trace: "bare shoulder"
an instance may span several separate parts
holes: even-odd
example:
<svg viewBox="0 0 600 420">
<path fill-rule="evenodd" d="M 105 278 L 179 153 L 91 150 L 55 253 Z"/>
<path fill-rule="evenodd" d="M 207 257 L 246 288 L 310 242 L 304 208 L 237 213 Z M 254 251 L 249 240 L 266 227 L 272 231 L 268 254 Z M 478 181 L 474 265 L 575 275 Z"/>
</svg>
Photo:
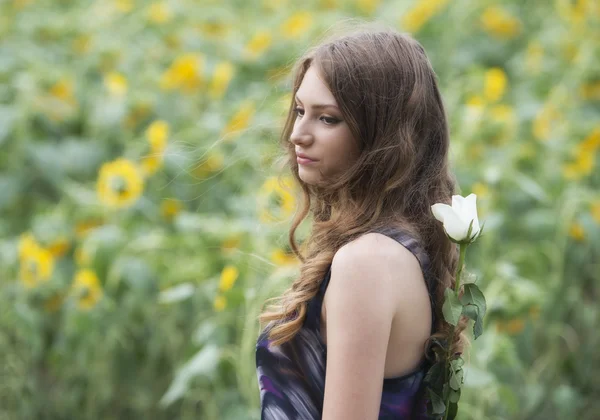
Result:
<svg viewBox="0 0 600 420">
<path fill-rule="evenodd" d="M 397 279 L 402 278 L 422 280 L 422 272 L 419 262 L 413 253 L 403 245 L 392 238 L 380 233 L 371 232 L 363 235 L 343 246 L 338 250 L 334 256 L 332 263 L 332 270 L 343 271 L 360 269 L 379 274 L 389 273 Z"/>
<path fill-rule="evenodd" d="M 394 351 L 415 341 L 410 325 L 419 317 L 411 316 L 407 309 L 398 309 L 416 305 L 406 300 L 419 280 L 413 277 L 422 275 L 418 262 L 410 251 L 393 239 L 378 233 L 368 233 L 341 247 L 334 256 L 331 267 L 331 278 L 324 298 L 327 354 L 327 370 L 325 383 L 324 418 L 375 418 L 381 404 L 381 391 L 387 367 L 398 369 L 406 364 L 415 365 L 413 360 L 403 360 L 399 362 L 388 357 L 388 347 L 392 355 L 409 353 Z M 419 358 L 422 343 L 418 342 L 415 346 Z M 398 340 L 398 330 L 403 334 Z M 394 322 L 400 318 L 402 323 Z"/>
<path fill-rule="evenodd" d="M 419 262 L 411 251 L 395 240 L 385 235 L 373 232 L 363 235 L 340 248 L 334 256 L 331 267 L 331 283 L 329 287 L 334 292 L 330 295 L 341 293 L 358 293 L 365 299 L 372 298 L 381 303 L 389 302 L 390 307 L 397 307 L 398 303 L 410 298 L 424 286 L 423 275 Z M 326 292 L 325 303 L 329 300 Z"/>
</svg>

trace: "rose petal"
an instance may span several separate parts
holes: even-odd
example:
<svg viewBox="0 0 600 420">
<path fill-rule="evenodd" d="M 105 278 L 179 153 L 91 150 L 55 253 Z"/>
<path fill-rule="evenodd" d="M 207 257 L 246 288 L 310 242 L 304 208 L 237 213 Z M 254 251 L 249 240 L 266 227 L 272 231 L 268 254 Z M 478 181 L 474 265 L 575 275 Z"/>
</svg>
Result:
<svg viewBox="0 0 600 420">
<path fill-rule="evenodd" d="M 476 199 L 476 195 L 472 193 L 473 194 L 471 194 L 465 198 L 464 202 L 465 206 L 463 207 L 463 211 L 464 213 L 468 218 L 470 220 L 477 218 Z"/>
<path fill-rule="evenodd" d="M 457 214 L 461 214 L 463 210 L 464 201 L 464 197 L 463 197 L 459 195 L 453 195 L 452 198 L 452 207 L 456 213 Z"/>
<path fill-rule="evenodd" d="M 478 234 L 480 228 L 479 225 L 477 212 L 476 201 L 476 195 L 472 193 L 464 199 L 466 205 L 464 209 L 465 213 L 466 221 L 469 225 L 472 219 L 473 220 L 472 235 Z"/>
<path fill-rule="evenodd" d="M 431 206 L 432 213 L 433 213 L 435 218 L 439 221 L 443 223 L 447 214 L 453 212 L 453 208 L 448 205 L 443 203 L 438 203 Z"/>
<path fill-rule="evenodd" d="M 444 227 L 448 235 L 452 238 L 457 241 L 461 241 L 466 238 L 468 227 L 454 211 L 445 215 Z"/>
</svg>

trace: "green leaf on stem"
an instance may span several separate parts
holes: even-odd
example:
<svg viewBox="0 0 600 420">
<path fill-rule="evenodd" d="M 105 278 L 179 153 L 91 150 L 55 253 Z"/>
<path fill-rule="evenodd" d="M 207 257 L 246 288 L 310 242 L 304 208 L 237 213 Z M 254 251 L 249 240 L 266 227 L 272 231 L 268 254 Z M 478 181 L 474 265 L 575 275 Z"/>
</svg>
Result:
<svg viewBox="0 0 600 420">
<path fill-rule="evenodd" d="M 459 400 L 461 395 L 461 391 L 460 389 L 456 391 L 455 390 L 451 390 L 449 398 L 450 403 L 454 403 L 454 404 L 458 403 Z"/>
<path fill-rule="evenodd" d="M 464 305 L 463 308 L 463 314 L 469 318 L 475 321 L 473 331 L 474 335 L 474 339 L 477 339 L 483 332 L 483 318 L 479 316 L 479 308 L 474 305 Z"/>
<path fill-rule="evenodd" d="M 483 294 L 476 284 L 464 284 L 464 293 L 460 300 L 464 306 L 473 305 L 478 308 L 475 320 L 474 333 L 475 339 L 481 335 L 483 327 L 483 321 L 486 311 L 486 301 Z M 472 319 L 473 312 L 470 308 L 465 315 Z"/>
<path fill-rule="evenodd" d="M 445 364 L 445 360 L 441 360 L 433 365 L 431 367 L 428 371 L 425 377 L 425 382 L 431 385 L 432 389 L 441 390 L 445 379 L 444 374 L 446 366 Z"/>
<path fill-rule="evenodd" d="M 451 368 L 455 371 L 461 369 L 464 364 L 464 360 L 463 358 L 459 356 L 459 357 L 455 359 L 450 362 Z"/>
<path fill-rule="evenodd" d="M 485 315 L 486 309 L 486 302 L 485 298 L 483 294 L 477 285 L 473 283 L 469 283 L 464 285 L 464 291 L 463 295 L 460 299 L 461 303 L 465 305 L 471 304 L 479 307 L 479 311 L 482 317 Z"/>
<path fill-rule="evenodd" d="M 471 236 L 474 220 L 475 219 L 472 219 L 469 225 L 465 242 L 469 243 L 473 241 L 473 239 Z"/>
<path fill-rule="evenodd" d="M 454 326 L 457 325 L 463 310 L 463 307 L 461 303 L 453 290 L 449 288 L 446 288 L 445 293 L 445 297 L 444 302 L 442 307 L 442 311 L 445 321 Z"/>
<path fill-rule="evenodd" d="M 441 339 L 438 337 L 432 337 L 430 343 L 429 347 L 427 351 L 428 353 L 428 357 L 432 357 L 429 359 L 437 361 L 445 357 L 447 350 L 447 339 Z"/>
<path fill-rule="evenodd" d="M 463 382 L 464 372 L 461 367 L 456 371 L 452 370 L 450 374 L 450 378 L 449 385 L 452 390 L 456 391 L 460 390 L 461 387 Z"/>
<path fill-rule="evenodd" d="M 458 405 L 455 403 L 450 403 L 449 406 L 448 410 L 448 414 L 447 419 L 449 420 L 453 420 L 455 419 L 458 412 Z"/>
<path fill-rule="evenodd" d="M 474 339 L 477 339 L 483 332 L 483 320 L 486 310 L 486 302 L 483 294 L 476 284 L 469 283 L 464 285 L 464 293 L 460 299 L 461 303 L 464 305 L 463 310 L 464 315 L 475 321 L 473 329 Z"/>
<path fill-rule="evenodd" d="M 432 407 L 432 414 L 442 414 L 444 413 L 446 408 L 444 402 L 441 397 L 434 392 L 429 389 L 428 391 L 429 397 Z"/>
</svg>

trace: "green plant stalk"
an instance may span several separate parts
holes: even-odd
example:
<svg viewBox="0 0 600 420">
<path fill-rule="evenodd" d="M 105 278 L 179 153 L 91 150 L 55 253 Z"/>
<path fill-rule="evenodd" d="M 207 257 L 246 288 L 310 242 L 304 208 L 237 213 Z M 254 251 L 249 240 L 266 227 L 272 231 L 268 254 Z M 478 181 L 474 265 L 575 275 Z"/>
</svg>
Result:
<svg viewBox="0 0 600 420">
<path fill-rule="evenodd" d="M 461 275 L 467 248 L 469 244 L 467 243 L 461 243 L 460 248 L 459 263 L 458 261 L 457 271 L 455 279 L 455 285 L 454 290 L 456 296 L 458 299 L 461 285 Z M 446 364 L 444 376 L 445 380 L 445 383 L 448 383 L 448 372 L 450 367 L 451 357 L 453 356 L 450 351 L 456 327 L 452 325 L 451 328 L 451 332 L 448 341 L 448 351 L 446 355 Z M 444 420 L 447 420 L 449 409 L 449 404 L 450 392 L 445 399 L 445 409 Z"/>
</svg>

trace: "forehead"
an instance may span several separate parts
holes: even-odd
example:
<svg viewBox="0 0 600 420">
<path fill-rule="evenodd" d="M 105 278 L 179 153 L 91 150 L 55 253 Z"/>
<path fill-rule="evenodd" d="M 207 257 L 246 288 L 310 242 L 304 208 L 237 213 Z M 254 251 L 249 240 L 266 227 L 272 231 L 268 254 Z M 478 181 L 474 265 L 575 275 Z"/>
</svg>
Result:
<svg viewBox="0 0 600 420">
<path fill-rule="evenodd" d="M 311 65 L 307 70 L 297 92 L 297 95 L 301 101 L 328 101 L 335 104 L 335 98 L 327 86 L 322 79 L 322 77 L 315 67 Z"/>
</svg>

